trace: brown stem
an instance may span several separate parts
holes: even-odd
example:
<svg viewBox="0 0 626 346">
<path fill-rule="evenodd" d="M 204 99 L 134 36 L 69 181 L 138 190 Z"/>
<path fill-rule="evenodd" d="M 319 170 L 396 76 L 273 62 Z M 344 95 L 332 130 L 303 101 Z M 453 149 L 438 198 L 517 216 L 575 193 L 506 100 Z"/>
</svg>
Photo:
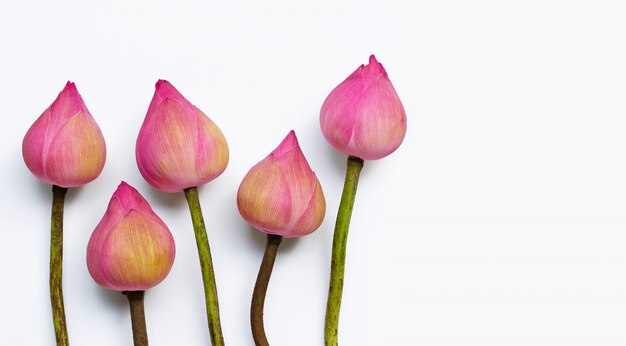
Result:
<svg viewBox="0 0 626 346">
<path fill-rule="evenodd" d="M 134 345 L 137 346 L 148 346 L 148 340 L 144 308 L 144 291 L 125 291 L 121 293 L 126 295 L 128 299 L 130 308 Z"/>
<path fill-rule="evenodd" d="M 278 247 L 282 240 L 282 236 L 268 234 L 268 239 L 265 251 L 259 271 L 253 293 L 251 305 L 251 313 L 250 317 L 251 321 L 251 327 L 254 341 L 257 346 L 269 346 L 264 328 L 263 315 L 264 303 L 269 282 L 276 256 Z"/>
<path fill-rule="evenodd" d="M 51 219 L 50 267 L 50 274 L 49 279 L 51 304 L 56 340 L 58 346 L 69 346 L 69 340 L 67 330 L 63 298 L 62 281 L 63 243 L 63 225 L 64 203 L 66 193 L 68 189 L 63 187 L 53 185 L 52 189 L 53 195 Z"/>
</svg>

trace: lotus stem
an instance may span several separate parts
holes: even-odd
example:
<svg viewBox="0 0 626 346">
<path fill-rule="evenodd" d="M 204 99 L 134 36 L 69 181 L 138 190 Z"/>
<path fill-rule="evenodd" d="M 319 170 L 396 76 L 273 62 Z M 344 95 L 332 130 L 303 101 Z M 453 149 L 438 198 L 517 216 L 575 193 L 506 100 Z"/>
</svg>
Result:
<svg viewBox="0 0 626 346">
<path fill-rule="evenodd" d="M 183 190 L 188 203 L 192 219 L 201 268 L 205 297 L 206 310 L 211 341 L 213 346 L 224 346 L 224 341 L 221 326 L 219 311 L 219 306 L 216 282 L 209 244 L 197 189 L 196 187 L 192 187 Z"/>
<path fill-rule="evenodd" d="M 278 248 L 282 240 L 283 236 L 268 234 L 267 244 L 255 285 L 252 299 L 250 317 L 252 333 L 256 346 L 269 346 L 264 327 L 263 316 L 264 304 L 267 290 L 274 264 Z"/>
<path fill-rule="evenodd" d="M 325 346 L 338 346 L 338 327 L 344 279 L 347 237 L 358 184 L 359 176 L 364 163 L 362 159 L 350 156 L 347 161 L 347 167 L 345 181 L 335 226 L 332 249 L 330 281 L 325 323 Z"/>
<path fill-rule="evenodd" d="M 52 314 L 57 345 L 60 346 L 69 346 L 69 340 L 67 330 L 63 298 L 62 279 L 63 245 L 63 225 L 64 203 L 66 194 L 68 189 L 53 184 L 52 189 L 53 195 L 51 219 L 50 267 L 50 275 L 49 279 Z"/>
</svg>

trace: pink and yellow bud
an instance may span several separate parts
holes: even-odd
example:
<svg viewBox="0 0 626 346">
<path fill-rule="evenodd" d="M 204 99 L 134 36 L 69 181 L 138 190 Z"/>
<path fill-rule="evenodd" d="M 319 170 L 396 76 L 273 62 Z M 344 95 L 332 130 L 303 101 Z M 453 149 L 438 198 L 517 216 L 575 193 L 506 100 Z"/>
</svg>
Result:
<svg viewBox="0 0 626 346">
<path fill-rule="evenodd" d="M 136 145 L 136 158 L 139 170 L 148 183 L 160 190 L 166 192 L 176 192 L 187 188 L 200 186 L 218 177 L 226 168 L 229 157 L 229 150 L 223 134 L 214 122 L 200 110 L 191 104 L 172 84 L 164 80 L 159 80 L 156 84 L 156 89 L 145 119 L 139 133 Z"/>
<path fill-rule="evenodd" d="M 103 218 L 97 226 L 90 238 L 87 249 L 87 265 L 92 278 L 100 285 L 111 290 L 122 291 L 142 291 L 152 287 L 164 280 L 172 267 L 175 256 L 175 245 L 173 237 L 165 224 L 154 212 L 146 200 L 132 187 L 123 181 L 113 195 Z"/>
<path fill-rule="evenodd" d="M 251 168 L 243 180 L 238 190 L 237 201 L 239 211 L 242 217 L 255 228 L 266 233 L 278 235 L 285 237 L 297 237 L 309 234 L 318 228 L 322 222 L 325 214 L 325 200 L 321 186 L 315 174 L 311 169 L 299 146 L 295 132 L 291 131 L 278 147 L 263 160 Z"/>
<path fill-rule="evenodd" d="M 372 54 L 368 65 L 362 65 L 330 93 L 324 102 L 320 114 L 320 123 L 323 134 L 326 139 L 335 149 L 348 155 L 368 160 L 374 160 L 382 158 L 394 152 L 403 141 L 407 127 L 405 110 L 384 68 Z"/>
<path fill-rule="evenodd" d="M 79 93 L 74 83 L 68 82 L 65 87 L 54 101 L 31 126 L 23 139 L 22 150 L 24 161 L 31 172 L 38 178 L 46 183 L 68 188 L 81 186 L 97 178 L 101 172 L 105 163 L 106 155 L 105 141 L 100 129 L 88 110 Z"/>
</svg>

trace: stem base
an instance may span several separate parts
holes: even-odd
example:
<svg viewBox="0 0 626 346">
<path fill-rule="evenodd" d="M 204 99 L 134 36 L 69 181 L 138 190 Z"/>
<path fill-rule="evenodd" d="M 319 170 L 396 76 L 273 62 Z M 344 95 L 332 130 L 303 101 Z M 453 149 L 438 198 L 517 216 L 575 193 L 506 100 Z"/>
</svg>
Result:
<svg viewBox="0 0 626 346">
<path fill-rule="evenodd" d="M 126 295 L 128 299 L 130 308 L 132 329 L 133 331 L 133 340 L 135 346 L 148 346 L 148 340 L 144 308 L 144 291 L 125 291 L 121 293 Z"/>
</svg>

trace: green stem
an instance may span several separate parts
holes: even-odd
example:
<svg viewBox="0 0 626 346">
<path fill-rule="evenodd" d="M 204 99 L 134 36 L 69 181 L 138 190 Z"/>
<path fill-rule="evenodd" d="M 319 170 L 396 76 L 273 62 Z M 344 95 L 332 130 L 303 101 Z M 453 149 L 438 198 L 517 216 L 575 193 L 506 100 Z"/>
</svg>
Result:
<svg viewBox="0 0 626 346">
<path fill-rule="evenodd" d="M 130 308 L 132 329 L 133 333 L 134 346 L 148 346 L 148 340 L 144 307 L 144 291 L 125 291 L 121 293 L 126 295 L 128 299 Z"/>
<path fill-rule="evenodd" d="M 206 308 L 210 336 L 213 345 L 218 346 L 224 346 L 224 341 L 221 326 L 219 312 L 219 307 L 216 283 L 209 244 L 197 190 L 196 186 L 189 188 L 183 190 L 188 203 L 193 223 L 196 241 L 199 257 L 204 287 Z"/>
<path fill-rule="evenodd" d="M 64 202 L 66 193 L 68 189 L 54 185 L 52 187 L 53 197 L 51 219 L 50 267 L 50 275 L 49 279 L 52 314 L 55 332 L 56 340 L 58 346 L 65 346 L 69 345 L 69 340 L 67 330 L 63 298 L 62 283 L 63 242 L 63 224 Z"/>
<path fill-rule="evenodd" d="M 251 306 L 251 311 L 250 316 L 252 333 L 256 346 L 269 346 L 264 328 L 263 315 L 264 303 L 269 282 L 276 256 L 278 248 L 282 240 L 282 236 L 276 235 L 268 234 L 268 239 L 265 251 L 254 288 Z"/>
<path fill-rule="evenodd" d="M 325 346 L 338 346 L 338 327 L 344 278 L 347 236 L 358 184 L 359 176 L 364 163 L 362 159 L 350 156 L 347 161 L 347 167 L 345 181 L 335 226 L 332 249 L 331 272 L 325 324 Z"/>
</svg>

